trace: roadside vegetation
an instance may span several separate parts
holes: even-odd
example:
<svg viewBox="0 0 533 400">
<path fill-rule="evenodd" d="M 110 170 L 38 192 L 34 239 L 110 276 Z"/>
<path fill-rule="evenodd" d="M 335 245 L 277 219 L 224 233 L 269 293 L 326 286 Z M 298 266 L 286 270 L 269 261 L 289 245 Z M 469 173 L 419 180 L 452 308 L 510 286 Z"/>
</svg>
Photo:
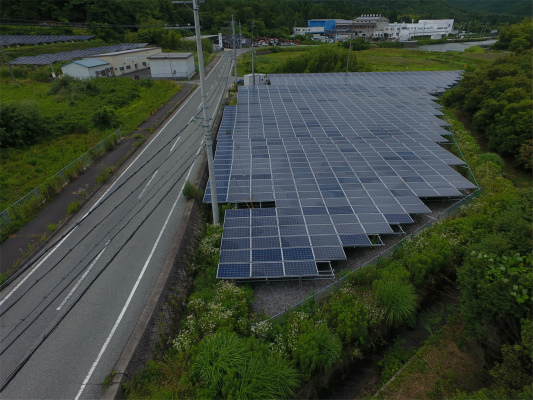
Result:
<svg viewBox="0 0 533 400">
<path fill-rule="evenodd" d="M 2 188 L 0 195 L 0 206 L 2 210 L 35 188 L 120 127 L 124 134 L 131 132 L 145 119 L 182 88 L 173 82 L 144 80 L 136 81 L 126 78 L 87 80 L 78 81 L 67 76 L 49 83 L 26 82 L 17 84 L 5 84 L 0 92 L 0 167 L 0 184 Z"/>
<path fill-rule="evenodd" d="M 376 348 L 391 340 L 397 327 L 413 325 L 416 317 L 437 292 L 446 292 L 450 286 L 459 289 L 459 307 L 448 319 L 448 323 L 428 340 L 427 344 L 413 356 L 394 347 L 381 364 L 384 374 L 380 382 L 385 384 L 407 360 L 407 365 L 394 381 L 377 394 L 378 398 L 433 398 L 524 399 L 532 397 L 532 309 L 533 263 L 531 255 L 533 244 L 533 188 L 518 188 L 504 176 L 501 157 L 496 154 L 484 152 L 451 109 L 444 109 L 445 117 L 482 190 L 478 196 L 453 214 L 407 240 L 387 259 L 361 269 L 345 278 L 342 286 L 317 302 L 311 298 L 304 304 L 274 321 L 264 322 L 265 316 L 251 313 L 253 296 L 251 286 L 216 280 L 216 272 L 221 235 L 221 228 L 208 225 L 196 250 L 196 257 L 189 267 L 194 280 L 192 292 L 187 301 L 179 335 L 170 338 L 169 348 L 126 385 L 127 398 L 252 398 L 247 393 L 271 394 L 273 385 L 277 388 L 276 398 L 292 398 L 310 381 L 319 386 L 324 376 L 372 354 Z M 269 368 L 276 358 L 278 371 L 285 371 L 281 378 Z M 254 358 L 261 367 L 254 370 L 251 363 Z"/>
</svg>

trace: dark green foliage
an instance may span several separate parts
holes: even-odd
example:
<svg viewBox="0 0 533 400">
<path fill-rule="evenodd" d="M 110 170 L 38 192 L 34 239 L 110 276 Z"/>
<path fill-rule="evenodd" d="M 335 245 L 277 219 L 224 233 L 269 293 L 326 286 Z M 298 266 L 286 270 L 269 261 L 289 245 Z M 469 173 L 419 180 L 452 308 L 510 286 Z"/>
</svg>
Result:
<svg viewBox="0 0 533 400">
<path fill-rule="evenodd" d="M 502 27 L 499 34 L 499 40 L 491 47 L 501 50 L 508 50 L 518 52 L 524 51 L 532 48 L 533 32 L 533 20 L 531 17 L 525 19 L 520 23 Z"/>
<path fill-rule="evenodd" d="M 326 325 L 314 326 L 308 323 L 300 336 L 296 345 L 296 349 L 293 353 L 295 360 L 297 360 L 300 366 L 300 369 L 308 380 L 314 372 L 324 372 L 335 364 L 340 359 L 342 344 L 339 338 L 330 331 Z"/>
<path fill-rule="evenodd" d="M 365 50 L 370 48 L 370 43 L 368 42 L 363 38 L 356 38 L 356 39 L 344 41 L 345 42 L 340 43 L 340 46 L 344 47 L 345 49 L 349 49 L 351 43 L 351 49 L 355 51 Z"/>
<path fill-rule="evenodd" d="M 395 340 L 393 345 L 387 351 L 384 357 L 377 363 L 381 370 L 380 383 L 384 384 L 389 381 L 392 377 L 412 356 L 414 352 L 406 350 L 403 346 L 403 340 Z"/>
<path fill-rule="evenodd" d="M 444 104 L 455 107 L 464 111 L 472 118 L 475 129 L 488 138 L 488 144 L 491 149 L 501 154 L 515 157 L 516 164 L 524 168 L 531 165 L 527 150 L 527 144 L 532 140 L 533 122 L 533 93 L 531 84 L 533 64 L 531 49 L 520 54 L 507 57 L 498 60 L 488 67 L 481 68 L 463 78 L 458 87 L 446 93 L 443 98 Z"/>
<path fill-rule="evenodd" d="M 103 106 L 94 113 L 92 118 L 94 126 L 100 129 L 116 128 L 118 125 L 118 117 L 114 109 L 108 106 Z"/>
<path fill-rule="evenodd" d="M 333 72 L 345 72 L 347 67 L 348 57 L 349 51 L 336 45 L 319 46 L 301 54 L 297 57 L 286 60 L 281 68 L 283 73 L 310 73 Z M 348 70 L 352 72 L 358 71 L 360 67 L 357 63 L 356 54 L 352 52 L 350 59 Z"/>
<path fill-rule="evenodd" d="M 326 306 L 327 311 L 326 315 L 328 319 L 329 325 L 342 340 L 345 343 L 365 343 L 367 337 L 370 320 L 370 318 L 363 304 L 357 301 L 355 295 L 339 292 L 332 295 Z"/>
<path fill-rule="evenodd" d="M 520 340 L 520 318 L 532 319 L 531 310 L 532 303 L 531 296 L 531 288 L 533 284 L 532 260 L 530 256 L 522 257 L 517 254 L 495 256 L 473 251 L 471 257 L 458 269 L 458 280 L 461 286 L 462 295 L 461 300 L 461 312 L 465 320 L 468 330 L 483 341 L 494 341 L 494 335 L 498 335 L 498 340 L 494 343 L 498 349 L 498 342 L 504 343 L 508 341 L 515 343 Z"/>
<path fill-rule="evenodd" d="M 17 104 L 13 103 L 9 104 L 0 103 L 0 148 L 20 148 L 34 144 L 48 137 L 51 133 L 45 121 L 36 105 L 28 102 L 28 103 Z"/>
<path fill-rule="evenodd" d="M 413 327 L 416 322 L 417 297 L 415 289 L 411 284 L 405 283 L 399 280 L 388 280 L 384 281 L 379 281 L 376 285 L 377 295 L 377 299 L 385 309 L 385 317 L 387 322 L 390 327 L 397 327 L 403 324 Z"/>
</svg>

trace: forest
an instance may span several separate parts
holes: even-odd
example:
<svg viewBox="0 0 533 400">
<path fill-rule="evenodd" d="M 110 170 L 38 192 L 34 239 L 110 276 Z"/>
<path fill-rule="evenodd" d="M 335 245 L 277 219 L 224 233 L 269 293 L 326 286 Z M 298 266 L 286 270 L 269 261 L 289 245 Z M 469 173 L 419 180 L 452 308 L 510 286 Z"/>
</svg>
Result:
<svg viewBox="0 0 533 400">
<path fill-rule="evenodd" d="M 494 29 L 500 24 L 518 22 L 525 14 L 512 15 L 493 13 L 477 9 L 462 9 L 444 0 L 322 0 L 314 1 L 292 0 L 210 0 L 200 5 L 200 15 L 203 32 L 215 33 L 228 27 L 232 16 L 242 25 L 242 32 L 248 36 L 251 32 L 251 25 L 254 20 L 254 34 L 262 36 L 283 37 L 291 34 L 293 26 L 306 26 L 309 19 L 326 18 L 352 19 L 366 13 L 382 14 L 391 21 L 407 21 L 422 19 L 453 18 L 458 26 L 462 24 L 464 28 L 472 32 L 480 32 L 487 23 Z M 144 28 L 166 25 L 171 26 L 193 24 L 193 13 L 190 5 L 173 5 L 170 0 L 59 0 L 42 2 L 37 0 L 1 0 L 2 20 L 7 23 L 36 25 L 30 31 L 37 32 L 41 21 L 54 21 L 56 32 L 71 33 L 81 27 L 88 27 L 88 31 L 107 41 L 121 41 L 128 32 L 136 32 L 141 24 Z M 502 12 L 500 8 L 494 7 L 492 9 Z M 60 27 L 58 23 L 63 23 L 66 27 Z M 27 28 L 19 25 L 18 29 Z M 5 32 L 3 25 L 0 29 Z M 180 31 L 187 35 L 187 31 Z"/>
<path fill-rule="evenodd" d="M 511 56 L 496 61 L 487 68 L 480 68 L 465 75 L 458 87 L 447 92 L 443 99 L 445 105 L 459 109 L 471 119 L 477 132 L 485 136 L 488 140 L 488 145 L 490 149 L 505 156 L 514 158 L 516 166 L 531 170 L 532 166 L 533 146 L 532 129 L 533 113 L 532 73 L 533 69 L 532 52 L 533 19 L 526 19 L 519 24 L 512 25 L 502 30 L 499 41 L 493 47 L 513 52 Z"/>
</svg>

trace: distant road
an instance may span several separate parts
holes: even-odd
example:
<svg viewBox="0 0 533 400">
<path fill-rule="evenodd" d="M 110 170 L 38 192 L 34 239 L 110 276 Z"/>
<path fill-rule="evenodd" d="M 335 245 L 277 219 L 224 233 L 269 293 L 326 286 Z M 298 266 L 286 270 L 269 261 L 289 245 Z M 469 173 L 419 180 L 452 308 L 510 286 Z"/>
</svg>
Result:
<svg viewBox="0 0 533 400">
<path fill-rule="evenodd" d="M 133 161 L 117 174 L 118 178 L 108 185 L 79 213 L 81 217 L 62 233 L 61 239 L 0 295 L 0 398 L 52 399 L 69 398 L 93 399 L 101 396 L 103 381 L 116 364 L 156 282 L 178 228 L 186 203 L 181 193 L 186 180 L 195 176 L 204 153 L 202 120 L 195 117 L 201 117 L 201 95 L 198 87 Z M 213 120 L 232 78 L 232 59 L 227 51 L 206 79 L 206 91 L 209 106 L 208 115 Z"/>
</svg>

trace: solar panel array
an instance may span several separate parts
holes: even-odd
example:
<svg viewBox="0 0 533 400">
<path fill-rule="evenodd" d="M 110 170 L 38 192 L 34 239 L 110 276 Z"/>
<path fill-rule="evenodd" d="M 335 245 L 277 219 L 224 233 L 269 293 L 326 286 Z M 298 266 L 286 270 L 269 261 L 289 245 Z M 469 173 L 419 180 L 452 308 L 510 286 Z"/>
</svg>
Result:
<svg viewBox="0 0 533 400">
<path fill-rule="evenodd" d="M 0 35 L 0 41 L 3 45 L 7 46 L 14 45 L 35 45 L 45 43 L 70 42 L 75 41 L 84 41 L 92 39 L 95 35 Z"/>
<path fill-rule="evenodd" d="M 219 130 L 214 161 L 218 201 L 238 204 L 241 208 L 226 211 L 217 278 L 246 279 L 313 277 L 321 275 L 316 262 L 346 259 L 343 247 L 371 246 L 375 237 L 396 232 L 392 227 L 413 222 L 411 215 L 431 212 L 420 198 L 460 197 L 465 194 L 460 191 L 476 187 L 451 167 L 465 163 L 438 145 L 451 133 L 442 127 L 449 125 L 438 117 L 441 113 L 432 95 L 455 83 L 461 77 L 458 72 L 420 72 L 414 73 L 375 73 L 335 74 L 271 75 L 272 86 L 240 87 L 238 95 L 238 106 L 226 106 Z M 203 201 L 212 201 L 209 182 Z"/>
<path fill-rule="evenodd" d="M 65 52 L 60 52 L 52 54 L 43 54 L 36 56 L 27 56 L 19 57 L 11 61 L 10 64 L 20 64 L 43 65 L 59 61 L 67 61 L 84 58 L 103 53 L 109 53 L 141 48 L 145 47 L 149 43 L 123 43 L 121 44 L 97 47 L 95 48 L 83 49 Z"/>
</svg>

